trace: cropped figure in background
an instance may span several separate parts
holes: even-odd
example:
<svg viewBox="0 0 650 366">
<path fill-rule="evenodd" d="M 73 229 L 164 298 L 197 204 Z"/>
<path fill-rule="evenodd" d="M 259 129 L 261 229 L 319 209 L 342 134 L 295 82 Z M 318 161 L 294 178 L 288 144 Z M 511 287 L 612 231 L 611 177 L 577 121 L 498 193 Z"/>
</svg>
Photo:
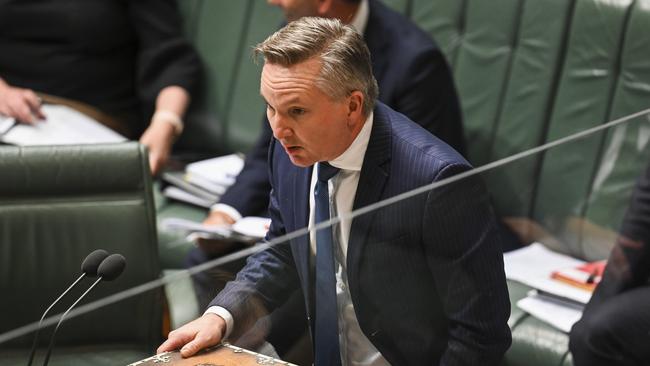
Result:
<svg viewBox="0 0 650 366">
<path fill-rule="evenodd" d="M 570 338 L 570 348 L 576 366 L 641 366 L 650 364 L 650 180 L 650 164 L 638 182 L 620 231 L 620 235 L 611 253 L 603 278 L 586 307 L 581 320 L 572 327 Z"/>
<path fill-rule="evenodd" d="M 181 34 L 181 22 L 175 0 L 88 1 L 80 0 L 61 1 L 53 0 L 0 0 L 0 107 L 0 113 L 11 116 L 24 123 L 34 123 L 36 119 L 43 118 L 37 93 L 63 98 L 63 105 L 69 100 L 73 103 L 81 102 L 97 109 L 101 115 L 108 115 L 102 121 L 128 138 L 137 138 L 149 148 L 151 170 L 155 173 L 167 162 L 173 143 L 183 129 L 182 120 L 193 93 L 199 81 L 201 68 L 198 56 Z"/>
<path fill-rule="evenodd" d="M 337 19 L 352 26 L 365 40 L 372 56 L 372 64 L 375 77 L 380 87 L 378 99 L 422 126 L 462 154 L 465 150 L 461 112 L 451 72 L 441 51 L 430 37 L 405 17 L 387 7 L 379 0 L 267 0 L 271 4 L 281 7 L 287 21 L 293 21 L 303 16 L 317 16 Z M 267 162 L 268 146 L 273 134 L 265 117 L 261 133 L 234 185 L 230 187 L 213 208 L 204 223 L 214 225 L 230 225 L 243 216 L 254 216 L 265 215 L 269 204 L 270 187 Z M 187 265 L 192 266 L 202 263 L 221 253 L 224 243 L 202 241 L 200 249 L 193 249 L 188 256 Z M 205 306 L 216 293 L 214 283 L 210 276 L 197 276 L 196 280 L 199 302 Z"/>
<path fill-rule="evenodd" d="M 244 268 L 213 301 L 204 316 L 172 332 L 158 352 L 180 349 L 186 357 L 252 325 L 258 304 L 269 311 L 285 302 L 297 288 L 303 288 L 303 301 L 309 314 L 316 366 L 349 365 L 455 365 L 498 366 L 511 340 L 507 321 L 510 309 L 495 218 L 485 188 L 476 176 L 382 208 L 371 213 L 276 245 L 251 257 Z M 268 240 L 352 211 L 471 169 L 468 163 L 452 148 L 404 116 L 376 100 L 378 93 L 368 49 L 356 31 L 336 20 L 306 17 L 290 23 L 255 48 L 264 59 L 260 91 L 267 103 L 267 115 L 274 137 L 269 148 L 269 171 L 272 190 L 269 209 L 272 220 Z"/>
</svg>

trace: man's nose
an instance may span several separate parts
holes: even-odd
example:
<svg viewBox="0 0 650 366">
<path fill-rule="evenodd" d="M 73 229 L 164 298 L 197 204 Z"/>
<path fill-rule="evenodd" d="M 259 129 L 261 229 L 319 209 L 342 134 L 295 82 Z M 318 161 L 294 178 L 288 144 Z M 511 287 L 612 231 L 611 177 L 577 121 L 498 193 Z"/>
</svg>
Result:
<svg viewBox="0 0 650 366">
<path fill-rule="evenodd" d="M 292 135 L 292 131 L 285 118 L 277 113 L 269 119 L 273 134 L 276 139 L 281 139 L 286 138 Z"/>
</svg>

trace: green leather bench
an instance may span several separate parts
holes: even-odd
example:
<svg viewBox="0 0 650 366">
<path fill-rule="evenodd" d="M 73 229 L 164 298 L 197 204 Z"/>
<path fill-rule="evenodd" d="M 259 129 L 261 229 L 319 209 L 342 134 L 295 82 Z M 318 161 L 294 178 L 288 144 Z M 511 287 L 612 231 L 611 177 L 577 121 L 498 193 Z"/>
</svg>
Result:
<svg viewBox="0 0 650 366">
<path fill-rule="evenodd" d="M 470 162 L 479 166 L 638 111 L 650 107 L 650 0 L 394 0 L 387 3 L 413 20 L 436 39 L 452 66 L 462 106 Z M 498 214 L 524 237 L 541 240 L 554 249 L 588 260 L 606 257 L 628 201 L 635 179 L 650 157 L 650 148 L 647 143 L 648 123 L 635 122 L 527 158 L 484 174 Z M 196 46 L 208 70 L 203 94 L 191 113 L 186 135 L 178 147 L 217 153 L 247 150 L 257 135 L 263 107 L 258 91 L 260 66 L 252 63 L 250 48 L 276 29 L 281 20 L 281 12 L 261 1 L 183 0 L 181 6 L 188 36 Z M 505 365 L 550 366 L 572 364 L 567 346 L 568 336 L 524 313 L 514 305 L 530 289 L 517 283 L 509 283 L 512 306 L 513 345 L 506 355 Z M 159 199 L 159 217 L 182 215 L 200 220 L 204 212 Z M 176 252 L 164 261 L 175 267 L 187 246 L 175 245 Z M 550 235 L 553 241 L 535 236 L 541 230 Z"/>
</svg>

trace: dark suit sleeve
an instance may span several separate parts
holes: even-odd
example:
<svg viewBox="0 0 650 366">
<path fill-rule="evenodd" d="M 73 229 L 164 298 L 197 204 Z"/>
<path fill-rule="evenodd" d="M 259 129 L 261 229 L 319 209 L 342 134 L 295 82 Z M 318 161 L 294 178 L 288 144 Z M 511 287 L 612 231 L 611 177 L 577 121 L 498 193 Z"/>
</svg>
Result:
<svg viewBox="0 0 650 366">
<path fill-rule="evenodd" d="M 486 190 L 478 177 L 470 177 L 433 190 L 428 195 L 423 225 L 427 259 L 449 321 L 449 341 L 440 363 L 441 366 L 464 365 L 499 365 L 504 354 L 511 342 L 511 335 L 507 322 L 510 312 L 510 305 L 503 267 L 503 261 L 494 214 L 490 206 Z M 435 180 L 442 179 L 466 170 L 467 166 L 453 165 L 444 169 Z"/>
<path fill-rule="evenodd" d="M 413 58 L 411 63 L 405 69 L 405 73 L 400 79 L 402 83 L 394 95 L 394 100 L 387 103 L 394 109 L 405 115 L 454 148 L 460 154 L 465 155 L 465 146 L 461 112 L 455 87 L 450 69 L 442 53 L 437 48 L 427 48 Z"/>
<path fill-rule="evenodd" d="M 130 21 L 137 35 L 139 44 L 137 55 L 137 90 L 141 99 L 153 108 L 158 93 L 165 87 L 174 85 L 182 87 L 191 95 L 196 92 L 201 78 L 201 64 L 197 54 L 189 42 L 184 37 L 182 33 L 182 23 L 176 2 L 172 0 L 134 0 L 127 2 Z"/>
<path fill-rule="evenodd" d="M 648 166 L 644 174 L 638 181 L 631 199 L 630 205 L 625 215 L 618 239 L 612 250 L 603 278 L 587 306 L 587 311 L 591 308 L 626 290 L 646 284 L 650 275 L 650 224 L 650 166 Z"/>
<path fill-rule="evenodd" d="M 266 215 L 266 210 L 269 205 L 269 193 L 271 189 L 268 176 L 268 150 L 269 144 L 272 138 L 272 131 L 265 116 L 262 122 L 262 131 L 253 149 L 246 157 L 244 166 L 233 185 L 224 193 L 219 202 L 230 206 L 236 209 L 243 216 L 252 216 Z"/>
<path fill-rule="evenodd" d="M 267 314 L 280 305 L 284 303 L 291 293 L 299 287 L 299 280 L 289 242 L 276 243 L 271 247 L 248 258 L 246 266 L 238 274 L 235 280 L 228 283 L 222 292 L 211 302 L 209 306 L 220 306 L 227 309 L 233 316 L 235 324 L 235 334 L 239 334 L 254 324 L 258 318 Z M 271 190 L 269 210 L 272 222 L 266 238 L 270 243 L 285 234 L 285 230 L 277 199 L 276 191 Z M 273 169 L 269 167 L 269 177 L 273 178 Z M 272 159 L 272 146 L 269 159 Z"/>
</svg>

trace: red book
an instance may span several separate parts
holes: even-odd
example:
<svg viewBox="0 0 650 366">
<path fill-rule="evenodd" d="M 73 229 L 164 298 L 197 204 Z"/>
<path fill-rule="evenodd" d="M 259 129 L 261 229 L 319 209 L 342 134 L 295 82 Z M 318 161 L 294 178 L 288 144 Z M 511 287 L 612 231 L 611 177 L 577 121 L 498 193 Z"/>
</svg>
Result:
<svg viewBox="0 0 650 366">
<path fill-rule="evenodd" d="M 551 277 L 552 278 L 582 289 L 592 292 L 601 280 L 607 261 L 605 260 L 586 263 L 574 268 L 563 269 L 552 272 Z"/>
</svg>

